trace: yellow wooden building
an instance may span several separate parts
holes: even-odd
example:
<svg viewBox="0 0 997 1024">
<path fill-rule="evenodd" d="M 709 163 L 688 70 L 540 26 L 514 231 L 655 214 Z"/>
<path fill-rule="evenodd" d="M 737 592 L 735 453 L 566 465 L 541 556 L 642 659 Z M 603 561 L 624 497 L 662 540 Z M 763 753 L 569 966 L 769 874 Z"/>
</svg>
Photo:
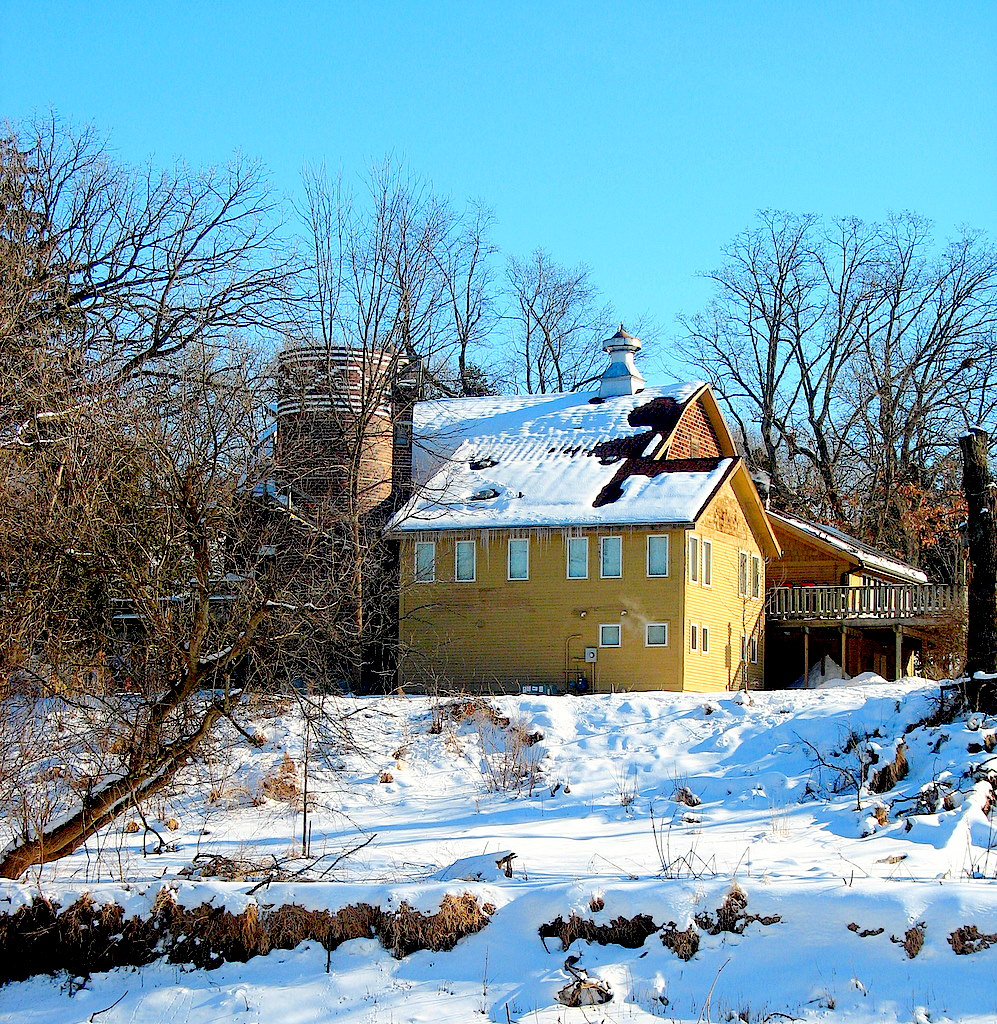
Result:
<svg viewBox="0 0 997 1024">
<path fill-rule="evenodd" d="M 536 684 L 594 691 L 653 689 L 711 691 L 763 685 L 765 564 L 780 549 L 756 490 L 708 386 L 699 382 L 647 388 L 632 358 L 641 344 L 622 330 L 605 344 L 610 360 L 596 391 L 534 396 L 505 396 L 418 403 L 414 412 L 415 493 L 388 526 L 400 549 L 399 606 L 402 684 L 511 690 Z"/>
</svg>

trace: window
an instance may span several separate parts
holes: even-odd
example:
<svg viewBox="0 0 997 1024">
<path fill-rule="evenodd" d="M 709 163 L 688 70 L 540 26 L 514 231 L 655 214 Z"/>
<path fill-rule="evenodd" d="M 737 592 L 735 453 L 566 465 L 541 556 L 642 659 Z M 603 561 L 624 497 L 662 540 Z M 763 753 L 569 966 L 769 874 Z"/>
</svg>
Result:
<svg viewBox="0 0 997 1024">
<path fill-rule="evenodd" d="M 750 650 L 750 661 L 754 664 L 758 664 L 758 641 L 757 637 L 752 635 L 749 642 Z"/>
<path fill-rule="evenodd" d="M 668 646 L 668 623 L 646 623 L 646 630 L 645 643 L 647 647 L 664 647 Z"/>
<path fill-rule="evenodd" d="M 417 542 L 415 546 L 415 583 L 427 583 L 435 581 L 436 542 Z"/>
<path fill-rule="evenodd" d="M 709 652 L 709 627 L 704 624 L 700 628 L 701 653 L 705 654 Z"/>
<path fill-rule="evenodd" d="M 752 597 L 757 598 L 761 597 L 762 582 L 761 559 L 756 555 L 751 555 L 751 593 Z"/>
<path fill-rule="evenodd" d="M 567 541 L 567 579 L 588 579 L 588 539 L 584 537 L 569 537 Z"/>
<path fill-rule="evenodd" d="M 747 552 L 743 551 L 738 551 L 738 596 L 748 596 L 749 574 L 749 556 Z"/>
<path fill-rule="evenodd" d="M 749 652 L 748 639 L 747 635 L 741 634 L 741 660 L 742 664 L 746 664 L 749 659 Z"/>
<path fill-rule="evenodd" d="M 700 560 L 699 549 L 699 538 L 694 535 L 690 535 L 688 539 L 688 556 L 689 580 L 694 583 L 699 581 Z"/>
<path fill-rule="evenodd" d="M 620 578 L 622 574 L 622 537 L 601 537 L 600 542 L 600 570 L 602 578 Z"/>
<path fill-rule="evenodd" d="M 618 624 L 602 624 L 599 628 L 599 643 L 601 647 L 621 647 L 621 626 Z"/>
<path fill-rule="evenodd" d="M 703 538 L 701 545 L 702 547 L 702 584 L 707 587 L 712 585 L 712 542 Z"/>
<path fill-rule="evenodd" d="M 698 626 L 695 624 L 690 624 L 690 651 L 698 651 Z"/>
<path fill-rule="evenodd" d="M 400 423 L 396 425 L 394 443 L 396 447 L 404 448 L 410 446 L 412 442 L 412 425 L 408 423 Z"/>
<path fill-rule="evenodd" d="M 669 573 L 669 538 L 667 534 L 647 535 L 647 577 L 667 577 Z"/>
<path fill-rule="evenodd" d="M 510 539 L 508 543 L 508 580 L 529 580 L 529 538 L 520 539 Z"/>
<path fill-rule="evenodd" d="M 455 545 L 455 582 L 473 582 L 476 578 L 476 541 L 457 541 Z"/>
</svg>

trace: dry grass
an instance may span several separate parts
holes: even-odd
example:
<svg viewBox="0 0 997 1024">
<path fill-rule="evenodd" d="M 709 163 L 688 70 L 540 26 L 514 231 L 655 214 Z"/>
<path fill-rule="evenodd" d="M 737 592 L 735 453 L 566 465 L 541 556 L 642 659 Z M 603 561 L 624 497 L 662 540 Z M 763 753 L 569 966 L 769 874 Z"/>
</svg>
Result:
<svg viewBox="0 0 997 1024">
<path fill-rule="evenodd" d="M 897 783 L 908 775 L 909 767 L 906 755 L 907 748 L 905 742 L 900 742 L 897 746 L 893 760 L 885 764 L 874 772 L 869 783 L 869 790 L 874 793 L 883 793 L 893 788 Z"/>
<path fill-rule="evenodd" d="M 316 941 L 330 951 L 349 939 L 375 937 L 398 958 L 423 949 L 439 951 L 452 949 L 460 939 L 483 929 L 495 907 L 481 907 L 473 894 L 446 895 L 436 913 L 425 914 L 405 904 L 393 912 L 365 904 L 352 905 L 335 912 L 310 910 L 291 904 L 263 913 L 255 903 L 238 915 L 205 903 L 192 909 L 180 907 L 168 890 L 162 890 L 156 897 L 150 914 L 125 920 L 123 908 L 114 904 L 97 907 L 89 896 L 83 896 L 61 914 L 58 905 L 39 897 L 13 914 L 0 916 L 0 984 L 62 969 L 79 977 L 121 966 L 141 966 L 165 955 L 169 961 L 211 970 L 225 962 L 243 962 L 276 948 L 292 949 L 304 941 Z"/>
<path fill-rule="evenodd" d="M 975 925 L 967 925 L 956 929 L 948 937 L 948 943 L 957 955 L 968 955 L 976 953 L 997 943 L 997 934 L 981 933 Z"/>
<path fill-rule="evenodd" d="M 710 935 L 717 935 L 723 932 L 741 935 L 749 923 L 756 922 L 766 926 L 778 923 L 781 919 L 780 915 L 763 916 L 746 913 L 748 901 L 746 894 L 735 882 L 726 895 L 723 902 L 716 912 L 715 918 L 706 911 L 695 916 L 695 923 Z"/>
<path fill-rule="evenodd" d="M 689 961 L 697 952 L 700 945 L 700 936 L 694 925 L 690 925 L 686 930 L 679 930 L 674 922 L 670 922 L 661 930 L 661 939 L 664 946 L 672 951 L 683 961 Z"/>
<path fill-rule="evenodd" d="M 567 950 L 575 940 L 580 938 L 601 945 L 616 944 L 625 948 L 636 949 L 643 945 L 648 936 L 660 929 L 648 915 L 639 914 L 631 918 L 618 917 L 607 924 L 600 924 L 572 913 L 566 921 L 559 915 L 554 921 L 541 925 L 539 932 L 541 939 L 556 938 L 560 941 L 562 950 Z"/>
<path fill-rule="evenodd" d="M 301 791 L 297 780 L 297 767 L 293 759 L 285 752 L 277 770 L 263 777 L 260 784 L 260 792 L 266 798 L 290 804 L 296 804 Z"/>
<path fill-rule="evenodd" d="M 891 936 L 891 942 L 902 946 L 908 958 L 913 959 L 917 956 L 923 947 L 926 928 L 925 922 L 918 922 L 905 931 L 904 937 Z"/>
</svg>

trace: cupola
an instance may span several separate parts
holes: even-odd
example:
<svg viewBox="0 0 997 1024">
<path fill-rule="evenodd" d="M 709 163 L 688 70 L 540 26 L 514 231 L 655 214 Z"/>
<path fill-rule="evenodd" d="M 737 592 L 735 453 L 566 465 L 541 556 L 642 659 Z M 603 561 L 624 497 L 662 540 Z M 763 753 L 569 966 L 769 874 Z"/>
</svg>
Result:
<svg viewBox="0 0 997 1024">
<path fill-rule="evenodd" d="M 643 345 L 639 339 L 627 333 L 621 323 L 616 334 L 602 344 L 611 359 L 600 377 L 599 398 L 605 398 L 635 394 L 644 389 L 646 382 L 633 360 Z"/>
</svg>

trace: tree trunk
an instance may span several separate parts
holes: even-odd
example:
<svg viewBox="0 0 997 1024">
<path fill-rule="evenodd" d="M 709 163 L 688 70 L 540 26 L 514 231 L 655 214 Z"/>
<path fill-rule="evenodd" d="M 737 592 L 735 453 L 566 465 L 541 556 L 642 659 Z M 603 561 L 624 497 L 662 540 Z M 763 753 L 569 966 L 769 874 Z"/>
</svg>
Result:
<svg viewBox="0 0 997 1024">
<path fill-rule="evenodd" d="M 996 497 L 988 463 L 988 434 L 981 429 L 975 428 L 959 439 L 964 461 L 963 486 L 968 508 L 967 526 L 971 575 L 968 588 L 968 623 L 966 672 L 967 678 L 967 697 L 971 707 L 990 713 L 997 713 L 997 686 L 992 676 L 997 668 L 997 532 L 993 504 Z"/>
</svg>

